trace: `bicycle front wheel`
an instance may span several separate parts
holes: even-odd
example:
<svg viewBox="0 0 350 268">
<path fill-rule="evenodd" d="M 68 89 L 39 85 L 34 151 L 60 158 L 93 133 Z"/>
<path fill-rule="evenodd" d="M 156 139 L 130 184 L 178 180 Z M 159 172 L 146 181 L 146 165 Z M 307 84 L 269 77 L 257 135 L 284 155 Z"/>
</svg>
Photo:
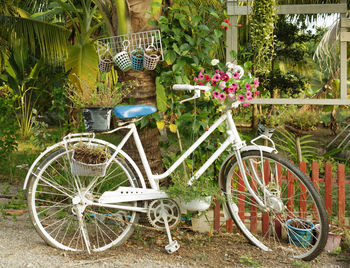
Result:
<svg viewBox="0 0 350 268">
<path fill-rule="evenodd" d="M 248 240 L 263 250 L 280 252 L 281 257 L 292 257 L 307 260 L 312 260 L 322 251 L 327 240 L 328 228 L 328 217 L 321 197 L 311 182 L 300 169 L 278 155 L 264 152 L 261 156 L 260 151 L 248 151 L 241 154 L 243 168 L 247 178 L 247 184 L 245 184 L 237 159 L 232 161 L 225 170 L 223 190 L 227 199 L 226 204 L 231 216 L 238 227 Z"/>
<path fill-rule="evenodd" d="M 48 156 L 42 163 L 32 177 L 28 189 L 28 206 L 31 219 L 37 231 L 44 240 L 50 245 L 57 248 L 74 251 L 101 251 L 122 243 L 131 235 L 134 229 L 133 223 L 137 223 L 139 215 L 135 212 L 100 206 L 89 205 L 86 200 L 97 202 L 103 192 L 116 190 L 119 186 L 138 187 L 135 177 L 122 158 L 116 157 L 107 168 L 105 176 L 98 178 L 91 176 L 79 176 L 71 174 L 70 159 L 71 153 L 63 149 L 59 149 Z M 123 206 L 137 206 L 137 202 L 122 203 Z M 95 181 L 91 187 L 91 181 Z"/>
</svg>

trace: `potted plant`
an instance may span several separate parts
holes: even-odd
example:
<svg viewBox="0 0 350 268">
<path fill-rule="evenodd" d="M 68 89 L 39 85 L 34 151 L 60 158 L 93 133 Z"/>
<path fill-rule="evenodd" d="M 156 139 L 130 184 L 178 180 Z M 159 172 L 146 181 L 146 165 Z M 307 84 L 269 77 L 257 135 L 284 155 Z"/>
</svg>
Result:
<svg viewBox="0 0 350 268">
<path fill-rule="evenodd" d="M 106 149 L 104 145 L 90 144 L 92 143 L 79 142 L 72 147 L 73 153 L 71 161 L 71 172 L 76 175 L 83 176 L 96 176 L 101 177 L 105 175 L 109 154 Z"/>
<path fill-rule="evenodd" d="M 144 68 L 144 50 L 140 47 L 137 48 L 131 52 L 131 57 L 132 69 L 135 70 L 143 70 Z"/>
<path fill-rule="evenodd" d="M 161 55 L 160 51 L 158 50 L 153 46 L 149 46 L 144 52 L 144 68 L 148 70 L 153 70 L 156 68 L 157 64 L 160 59 L 160 55 Z"/>
<path fill-rule="evenodd" d="M 175 175 L 172 179 L 172 183 L 167 190 L 167 194 L 172 198 L 178 199 L 181 207 L 184 209 L 191 211 L 202 211 L 206 210 L 210 207 L 211 201 L 213 196 L 219 196 L 220 192 L 220 189 L 216 182 L 210 177 L 202 176 L 193 183 L 193 185 L 189 186 L 185 177 Z"/>
<path fill-rule="evenodd" d="M 286 221 L 286 224 L 288 232 L 289 242 L 297 246 L 302 247 L 306 247 L 310 246 L 312 242 L 313 232 L 315 225 L 312 223 L 306 220 L 297 218 L 293 218 Z"/>
<path fill-rule="evenodd" d="M 106 52 L 105 54 L 100 56 L 99 58 L 99 62 L 98 67 L 101 72 L 110 72 L 113 64 L 113 58 L 111 53 L 110 52 Z"/>
<path fill-rule="evenodd" d="M 130 92 L 130 90 L 137 86 L 136 81 L 130 81 L 122 83 L 114 83 L 106 74 L 102 74 L 100 78 L 92 85 L 89 85 L 88 83 L 77 78 L 78 83 L 74 85 L 70 84 L 66 87 L 67 96 L 72 102 L 75 107 L 80 108 L 84 108 L 83 113 L 85 127 L 87 131 L 101 132 L 109 130 L 110 126 L 111 113 L 114 106 L 120 103 L 125 96 Z"/>
</svg>

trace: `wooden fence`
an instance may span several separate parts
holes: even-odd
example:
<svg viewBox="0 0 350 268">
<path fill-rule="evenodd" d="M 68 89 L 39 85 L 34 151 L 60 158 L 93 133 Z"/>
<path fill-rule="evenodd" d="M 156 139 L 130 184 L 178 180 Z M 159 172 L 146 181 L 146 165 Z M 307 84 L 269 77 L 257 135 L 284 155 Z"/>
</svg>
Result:
<svg viewBox="0 0 350 268">
<path fill-rule="evenodd" d="M 320 177 L 320 168 L 318 163 L 314 162 L 311 165 L 309 172 L 311 176 L 307 173 L 307 166 L 305 162 L 300 162 L 299 168 L 308 176 L 315 186 L 317 190 L 320 190 L 320 185 L 322 185 L 322 192 L 321 194 L 324 198 L 326 209 L 329 215 L 330 223 L 336 219 L 336 221 L 344 225 L 349 225 L 349 219 L 346 219 L 345 209 L 346 199 L 346 184 L 350 184 L 350 180 L 345 178 L 345 166 L 342 164 L 337 164 L 336 170 L 332 170 L 332 166 L 329 162 L 324 165 L 324 173 L 323 177 Z M 223 215 L 218 201 L 215 201 L 216 205 L 214 208 L 214 230 L 220 231 L 220 219 Z M 253 211 L 248 215 L 244 215 L 244 201 L 240 201 L 238 204 L 238 208 L 243 208 L 243 213 L 239 213 L 241 219 L 249 218 L 249 222 L 256 222 L 256 217 Z M 233 223 L 232 219 L 226 221 L 226 232 L 232 232 L 233 228 Z M 251 224 L 249 228 L 254 228 L 255 224 Z M 347 196 L 350 196 L 349 192 Z"/>
</svg>

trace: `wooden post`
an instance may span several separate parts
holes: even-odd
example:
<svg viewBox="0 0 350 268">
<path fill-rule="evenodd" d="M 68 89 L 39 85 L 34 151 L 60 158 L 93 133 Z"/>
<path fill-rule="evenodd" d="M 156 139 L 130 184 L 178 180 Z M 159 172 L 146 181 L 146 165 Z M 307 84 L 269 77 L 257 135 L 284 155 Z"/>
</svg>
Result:
<svg viewBox="0 0 350 268">
<path fill-rule="evenodd" d="M 340 223 L 344 225 L 345 223 L 345 168 L 343 164 L 338 164 L 337 178 L 338 186 L 338 218 Z"/>
<path fill-rule="evenodd" d="M 299 214 L 300 218 L 304 219 L 306 215 L 307 203 L 306 205 L 307 194 L 306 187 L 302 184 L 300 183 L 301 196 L 300 194 L 299 197 Z M 306 162 L 300 162 L 299 165 L 300 169 L 303 173 L 307 175 L 306 172 Z"/>
<path fill-rule="evenodd" d="M 214 213 L 214 230 L 218 232 L 219 234 L 220 232 L 220 204 L 218 200 L 213 201 L 215 202 Z"/>
<path fill-rule="evenodd" d="M 330 223 L 331 223 L 332 213 L 332 167 L 330 163 L 326 163 L 325 166 L 325 204 L 327 212 L 328 212 L 329 218 Z"/>
</svg>

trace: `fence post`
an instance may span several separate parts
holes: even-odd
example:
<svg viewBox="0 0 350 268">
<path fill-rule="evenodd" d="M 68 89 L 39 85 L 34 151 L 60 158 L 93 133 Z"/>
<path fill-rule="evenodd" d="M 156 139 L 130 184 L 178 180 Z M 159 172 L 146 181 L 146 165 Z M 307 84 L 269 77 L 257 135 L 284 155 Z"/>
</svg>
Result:
<svg viewBox="0 0 350 268">
<path fill-rule="evenodd" d="M 317 190 L 318 192 L 319 190 L 319 166 L 317 162 L 312 162 L 312 181 L 314 185 Z"/>
<path fill-rule="evenodd" d="M 214 200 L 215 205 L 214 210 L 214 230 L 219 232 L 217 233 L 220 233 L 220 204 L 218 200 Z"/>
<path fill-rule="evenodd" d="M 330 163 L 326 163 L 325 166 L 325 203 L 326 209 L 328 213 L 329 217 L 329 221 L 331 224 L 332 212 L 332 167 Z"/>
<path fill-rule="evenodd" d="M 338 190 L 338 218 L 340 223 L 344 225 L 345 223 L 345 168 L 343 164 L 338 164 L 337 176 Z"/>
</svg>

